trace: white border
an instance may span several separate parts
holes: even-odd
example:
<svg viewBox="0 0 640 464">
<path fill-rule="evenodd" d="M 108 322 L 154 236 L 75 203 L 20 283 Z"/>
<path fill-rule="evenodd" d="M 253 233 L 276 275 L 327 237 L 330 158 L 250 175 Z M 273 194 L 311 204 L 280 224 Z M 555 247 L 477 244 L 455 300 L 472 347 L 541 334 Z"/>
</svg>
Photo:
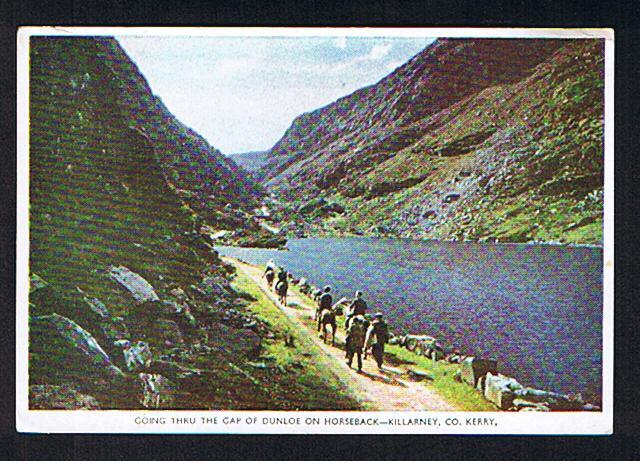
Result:
<svg viewBox="0 0 640 464">
<path fill-rule="evenodd" d="M 17 204 L 16 290 L 16 427 L 18 432 L 107 433 L 227 433 L 346 434 L 386 433 L 403 434 L 470 434 L 603 435 L 613 433 L 613 331 L 614 225 L 613 118 L 614 34 L 612 29 L 435 28 L 283 28 L 247 27 L 220 28 L 184 27 L 29 27 L 19 28 L 17 44 Z M 312 36 L 501 38 L 605 38 L 605 170 L 603 320 L 603 412 L 510 413 L 446 412 L 355 412 L 179 411 L 28 411 L 28 366 L 29 210 L 29 130 L 29 37 L 38 35 L 181 36 L 205 37 L 242 36 L 261 37 L 274 36 L 289 37 Z M 412 418 L 432 419 L 432 426 L 384 425 L 324 425 L 324 420 L 334 418 L 377 418 L 380 423 L 390 419 L 406 420 Z M 271 418 L 299 420 L 301 424 L 273 426 L 262 423 Z M 139 424 L 135 422 L 150 419 L 164 420 L 164 424 Z M 179 418 L 195 420 L 196 425 L 172 423 Z M 478 425 L 466 424 L 467 420 L 479 420 Z M 320 425 L 304 422 L 320 420 Z"/>
</svg>

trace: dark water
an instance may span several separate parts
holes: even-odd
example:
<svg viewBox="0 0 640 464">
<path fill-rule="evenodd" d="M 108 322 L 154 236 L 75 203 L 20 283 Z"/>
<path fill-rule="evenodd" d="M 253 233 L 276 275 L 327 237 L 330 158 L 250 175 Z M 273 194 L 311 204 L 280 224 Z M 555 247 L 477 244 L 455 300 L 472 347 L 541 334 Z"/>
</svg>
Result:
<svg viewBox="0 0 640 464">
<path fill-rule="evenodd" d="M 289 251 L 219 247 L 221 254 L 242 259 L 251 263 L 263 265 L 271 258 L 296 276 L 303 276 L 317 286 L 331 285 L 335 296 L 352 296 L 355 290 L 362 289 L 371 310 L 382 310 L 397 333 L 422 333 L 436 336 L 447 347 L 459 348 L 463 352 L 498 359 L 501 372 L 514 376 L 523 384 L 565 393 L 580 392 L 593 401 L 601 397 L 602 327 L 602 249 L 502 244 L 489 244 L 361 238 L 292 239 L 288 244 Z"/>
</svg>

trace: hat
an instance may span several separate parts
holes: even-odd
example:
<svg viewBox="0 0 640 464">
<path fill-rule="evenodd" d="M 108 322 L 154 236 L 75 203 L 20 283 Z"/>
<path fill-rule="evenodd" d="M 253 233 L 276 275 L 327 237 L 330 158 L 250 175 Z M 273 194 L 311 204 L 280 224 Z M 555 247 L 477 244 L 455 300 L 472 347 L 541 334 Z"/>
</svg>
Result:
<svg viewBox="0 0 640 464">
<path fill-rule="evenodd" d="M 378 318 L 382 318 L 383 317 L 383 313 L 379 312 L 378 312 L 374 314 L 374 317 Z"/>
<path fill-rule="evenodd" d="M 324 289 L 325 292 L 329 292 L 331 290 L 330 286 L 326 286 Z"/>
</svg>

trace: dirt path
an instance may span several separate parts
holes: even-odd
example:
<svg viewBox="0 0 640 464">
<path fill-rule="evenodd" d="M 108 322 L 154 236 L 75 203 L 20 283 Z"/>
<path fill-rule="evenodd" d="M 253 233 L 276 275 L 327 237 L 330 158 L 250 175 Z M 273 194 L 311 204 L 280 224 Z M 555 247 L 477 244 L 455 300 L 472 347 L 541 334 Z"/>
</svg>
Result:
<svg viewBox="0 0 640 464">
<path fill-rule="evenodd" d="M 317 346 L 335 362 L 339 374 L 346 384 L 352 387 L 357 397 L 363 398 L 371 409 L 385 411 L 414 411 L 418 410 L 439 411 L 450 411 L 458 409 L 447 402 L 436 392 L 424 384 L 407 378 L 407 365 L 400 365 L 392 367 L 385 365 L 380 372 L 370 355 L 363 363 L 363 372 L 359 373 L 354 369 L 349 368 L 345 362 L 345 354 L 342 349 L 324 343 L 318 336 L 313 319 L 314 310 L 306 305 L 295 290 L 290 287 L 288 295 L 288 306 L 283 306 L 278 302 L 275 294 L 267 288 L 266 282 L 262 277 L 262 269 L 231 258 L 223 258 L 236 266 L 238 270 L 253 280 L 270 299 L 277 306 L 283 311 L 290 320 L 297 324 L 303 333 L 315 342 Z M 344 331 L 339 324 L 336 340 L 339 347 L 344 345 Z"/>
</svg>

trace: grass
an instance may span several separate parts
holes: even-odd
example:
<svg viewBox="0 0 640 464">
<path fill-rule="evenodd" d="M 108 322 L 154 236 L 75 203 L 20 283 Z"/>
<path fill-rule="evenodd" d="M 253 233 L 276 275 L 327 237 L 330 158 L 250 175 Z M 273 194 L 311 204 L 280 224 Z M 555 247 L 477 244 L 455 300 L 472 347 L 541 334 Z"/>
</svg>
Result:
<svg viewBox="0 0 640 464">
<path fill-rule="evenodd" d="M 390 361 L 393 365 L 413 364 L 418 370 L 427 372 L 433 375 L 434 379 L 430 384 L 446 401 L 465 411 L 496 411 L 497 409 L 494 405 L 486 400 L 481 393 L 469 385 L 454 380 L 454 374 L 459 368 L 459 364 L 451 364 L 441 361 L 434 364 L 430 359 L 418 355 L 409 351 L 402 347 L 395 345 L 387 345 L 385 350 Z"/>
<path fill-rule="evenodd" d="M 275 306 L 253 281 L 242 273 L 238 273 L 231 284 L 236 290 L 252 297 L 246 309 L 268 325 L 275 335 L 274 339 L 265 339 L 263 343 L 263 351 L 258 361 L 280 370 L 281 374 L 278 384 L 271 384 L 274 396 L 283 395 L 294 405 L 292 409 L 312 409 L 357 410 L 367 408 L 366 404 L 362 404 L 348 392 L 348 387 L 341 380 L 328 358 L 280 309 Z M 287 346 L 284 341 L 286 335 L 293 336 L 294 346 Z"/>
<path fill-rule="evenodd" d="M 433 374 L 434 380 L 429 385 L 443 397 L 446 401 L 464 411 L 497 411 L 496 407 L 485 399 L 481 393 L 468 385 L 454 380 L 454 374 L 459 368 L 459 364 L 450 364 L 446 362 L 438 362 L 434 365 L 430 359 L 418 355 L 396 345 L 385 345 L 385 358 L 388 363 L 396 367 L 413 368 Z M 308 296 L 297 293 L 305 305 L 313 306 L 315 304 Z M 338 327 L 344 327 L 344 316 L 338 316 Z"/>
</svg>

